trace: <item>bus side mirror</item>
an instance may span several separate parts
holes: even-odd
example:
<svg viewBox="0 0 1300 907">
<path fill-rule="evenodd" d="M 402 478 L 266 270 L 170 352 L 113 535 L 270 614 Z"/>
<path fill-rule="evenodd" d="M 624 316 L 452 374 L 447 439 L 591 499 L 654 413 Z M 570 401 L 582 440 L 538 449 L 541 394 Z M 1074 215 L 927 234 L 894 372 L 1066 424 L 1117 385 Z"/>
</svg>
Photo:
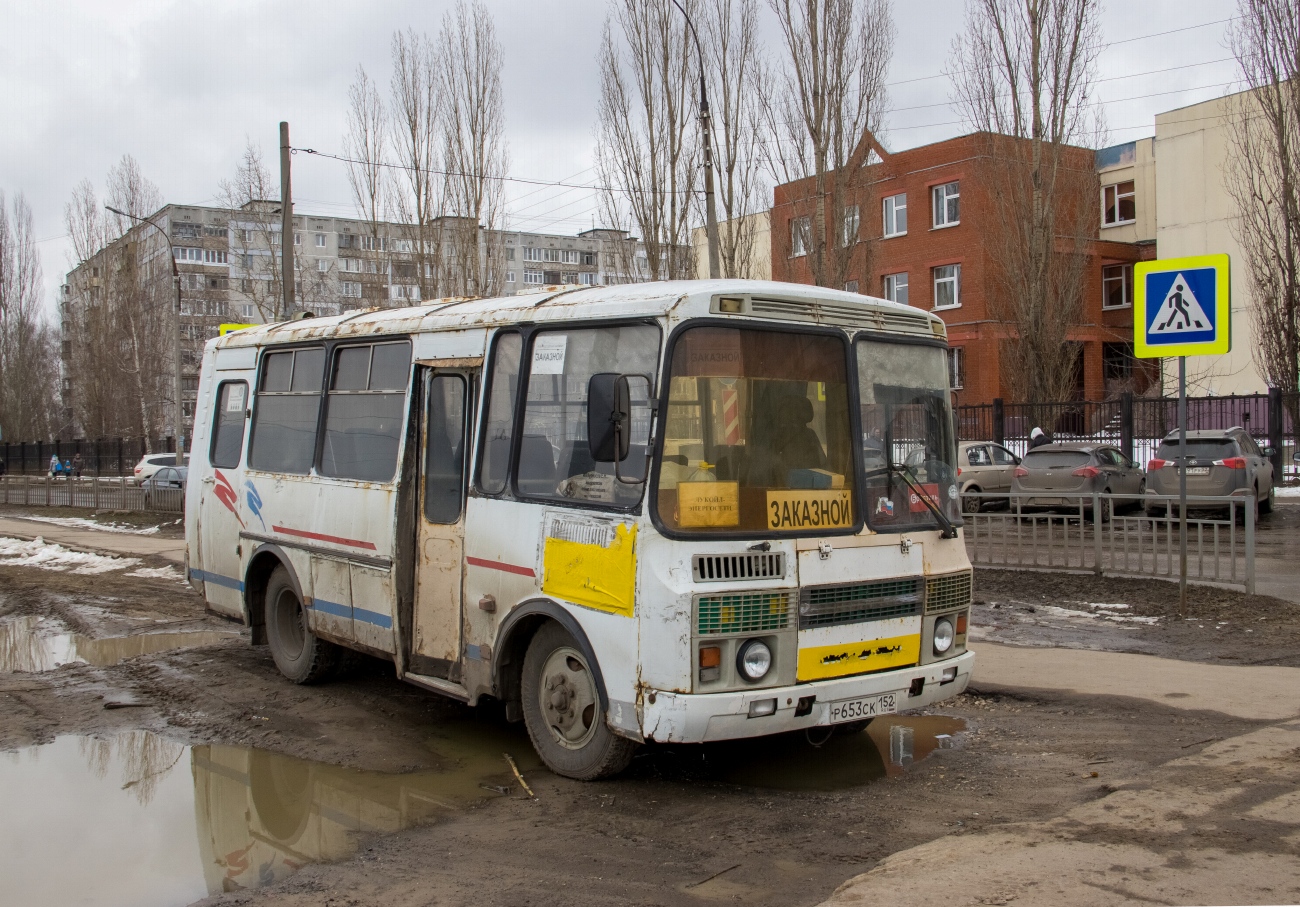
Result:
<svg viewBox="0 0 1300 907">
<path fill-rule="evenodd" d="M 588 389 L 587 433 L 589 446 L 593 460 L 597 462 L 620 462 L 628 457 L 630 442 L 630 413 L 631 407 L 629 383 L 626 376 L 614 373 L 596 373 L 590 378 Z"/>
</svg>

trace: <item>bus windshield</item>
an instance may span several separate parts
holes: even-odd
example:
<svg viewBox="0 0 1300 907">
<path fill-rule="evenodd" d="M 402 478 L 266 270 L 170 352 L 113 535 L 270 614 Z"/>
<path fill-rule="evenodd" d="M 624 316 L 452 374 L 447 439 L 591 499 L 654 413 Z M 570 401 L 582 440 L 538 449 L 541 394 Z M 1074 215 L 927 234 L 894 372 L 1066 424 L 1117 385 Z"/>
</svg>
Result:
<svg viewBox="0 0 1300 907">
<path fill-rule="evenodd" d="M 869 526 L 878 531 L 933 527 L 937 522 L 931 507 L 935 507 L 953 523 L 959 522 L 959 502 L 955 480 L 955 449 L 949 400 L 945 351 L 939 347 L 878 340 L 859 340 L 856 344 L 865 469 L 863 489 Z"/>
<path fill-rule="evenodd" d="M 682 533 L 776 535 L 850 529 L 857 524 L 857 503 L 850 430 L 846 351 L 843 339 L 829 335 L 710 326 L 687 329 L 675 343 L 672 356 L 663 458 L 654 502 L 664 527 Z"/>
</svg>

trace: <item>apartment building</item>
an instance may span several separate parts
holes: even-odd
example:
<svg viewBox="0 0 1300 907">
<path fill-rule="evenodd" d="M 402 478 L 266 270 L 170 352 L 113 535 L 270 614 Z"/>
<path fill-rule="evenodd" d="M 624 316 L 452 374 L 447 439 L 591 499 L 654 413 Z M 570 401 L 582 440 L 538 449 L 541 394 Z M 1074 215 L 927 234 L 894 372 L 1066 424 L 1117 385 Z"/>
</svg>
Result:
<svg viewBox="0 0 1300 907">
<path fill-rule="evenodd" d="M 419 235 L 407 225 L 301 213 L 293 217 L 294 312 L 283 312 L 281 282 L 283 229 L 278 201 L 252 201 L 237 209 L 169 204 L 150 216 L 159 229 L 140 223 L 68 273 L 61 291 L 61 314 L 64 418 L 72 432 L 87 432 L 85 413 L 97 391 L 86 366 L 95 345 L 102 345 L 105 326 L 130 313 L 142 312 L 155 329 L 113 341 L 131 344 L 142 363 L 135 393 L 145 397 L 146 431 L 168 431 L 171 419 L 164 412 L 172 399 L 170 342 L 174 303 L 169 252 L 180 274 L 182 361 L 185 418 L 192 419 L 202 347 L 226 323 L 261 323 L 307 312 L 320 317 L 358 309 L 419 304 L 424 298 L 465 293 L 454 262 L 455 244 L 473 236 L 480 265 L 488 264 L 487 292 L 506 295 L 555 284 L 608 285 L 643 281 L 647 272 L 644 245 L 620 229 L 595 228 L 575 236 L 515 231 L 488 231 L 447 217 Z"/>
<path fill-rule="evenodd" d="M 1007 235 L 995 194 L 989 135 L 977 133 L 891 154 L 880 149 L 854 177 L 841 211 L 826 210 L 825 236 L 845 262 L 843 288 L 932 310 L 947 323 L 950 348 L 950 376 L 959 403 L 974 404 L 1019 399 L 1017 383 L 1001 363 L 1009 328 L 997 319 L 995 296 L 999 291 L 997 246 Z M 1126 194 L 1122 201 L 1123 216 L 1086 242 L 1082 314 L 1067 336 L 1079 353 L 1077 397 L 1096 400 L 1127 390 L 1142 390 L 1151 380 L 1151 372 L 1132 358 L 1132 264 L 1154 256 L 1154 244 L 1137 232 L 1150 229 L 1146 204 Z M 773 279 L 811 283 L 811 179 L 775 186 L 771 224 L 771 257 Z M 1103 205 L 1100 181 L 1090 175 L 1101 159 L 1088 149 L 1069 148 L 1066 166 L 1089 175 L 1065 205 Z M 1133 169 L 1138 163 L 1123 152 L 1117 157 Z"/>
</svg>

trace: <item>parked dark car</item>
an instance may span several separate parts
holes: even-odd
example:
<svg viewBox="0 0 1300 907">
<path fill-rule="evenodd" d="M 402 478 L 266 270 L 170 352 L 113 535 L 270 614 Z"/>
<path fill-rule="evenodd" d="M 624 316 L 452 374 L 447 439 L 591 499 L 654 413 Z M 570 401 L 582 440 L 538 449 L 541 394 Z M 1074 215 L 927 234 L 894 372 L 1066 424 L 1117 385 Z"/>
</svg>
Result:
<svg viewBox="0 0 1300 907">
<path fill-rule="evenodd" d="M 1224 430 L 1199 430 L 1187 432 L 1186 459 L 1188 496 L 1243 496 L 1253 492 L 1257 503 L 1257 513 L 1265 514 L 1272 511 L 1275 499 L 1275 483 L 1271 448 L 1261 448 L 1243 428 L 1235 427 Z M 1148 466 L 1148 493 L 1154 495 L 1178 495 L 1180 450 L 1178 433 L 1174 432 L 1165 437 Z M 1150 515 L 1165 515 L 1169 503 L 1147 500 L 1147 510 Z"/>
<path fill-rule="evenodd" d="M 1105 445 L 1079 444 L 1059 442 L 1041 446 L 1026 453 L 1014 472 L 1012 491 L 1016 503 L 1022 508 L 1078 508 L 1081 500 L 1086 511 L 1092 511 L 1092 494 L 1115 495 L 1103 502 L 1102 519 L 1109 519 L 1116 510 L 1116 498 L 1127 499 L 1127 506 L 1141 506 L 1146 490 L 1146 481 L 1142 468 L 1116 448 Z"/>
<path fill-rule="evenodd" d="M 155 502 L 166 500 L 170 494 L 173 498 L 175 492 L 179 492 L 182 499 L 187 484 L 188 470 L 186 466 L 179 467 L 167 466 L 158 470 L 140 484 L 144 491 L 145 508 L 151 508 Z"/>
</svg>

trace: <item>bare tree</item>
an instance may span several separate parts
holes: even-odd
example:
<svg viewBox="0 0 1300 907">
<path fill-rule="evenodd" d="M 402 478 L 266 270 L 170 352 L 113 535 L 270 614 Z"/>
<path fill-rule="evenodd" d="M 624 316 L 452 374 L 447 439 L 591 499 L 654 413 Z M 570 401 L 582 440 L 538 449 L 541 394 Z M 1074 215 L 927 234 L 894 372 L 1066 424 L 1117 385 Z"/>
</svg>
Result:
<svg viewBox="0 0 1300 907">
<path fill-rule="evenodd" d="M 293 242 L 293 237 L 282 237 L 278 181 L 274 180 L 264 163 L 260 147 L 248 139 L 233 179 L 220 181 L 218 196 L 221 206 L 227 210 L 228 227 L 232 232 L 232 249 L 238 274 L 231 288 L 236 298 L 253 307 L 257 317 L 264 322 L 280 321 L 292 314 L 283 312 L 281 241 Z"/>
<path fill-rule="evenodd" d="M 7 440 L 37 440 L 50 438 L 57 428 L 56 390 L 58 371 L 57 347 L 54 332 L 46 320 L 41 303 L 42 271 L 33 233 L 32 213 L 22 194 L 14 196 L 11 216 L 3 195 L 0 191 L 0 429 Z"/>
<path fill-rule="evenodd" d="M 135 227 L 129 218 L 101 211 L 93 184 L 85 179 L 74 188 L 72 199 L 65 208 L 65 221 L 78 261 L 81 286 L 74 287 L 74 304 L 64 311 L 64 338 L 68 345 L 64 376 L 70 387 L 75 409 L 69 414 L 82 433 L 93 437 L 126 436 L 148 438 L 161 434 L 169 423 L 167 406 L 173 399 L 169 357 L 171 331 L 175 330 L 169 239 L 147 225 Z M 139 218 L 153 215 L 162 207 L 161 194 L 129 154 L 109 169 L 107 204 Z"/>
<path fill-rule="evenodd" d="M 640 232 L 646 258 L 643 268 L 634 260 L 618 262 L 618 270 L 637 279 L 670 279 L 694 276 L 694 252 L 690 240 L 689 221 L 698 208 L 694 190 L 700 160 L 698 135 L 693 126 L 693 91 L 686 19 L 669 3 L 613 0 L 612 16 L 606 21 L 598 62 L 600 70 L 596 162 L 602 184 L 601 207 L 611 225 Z M 695 0 L 682 0 L 689 13 L 697 7 Z M 630 242 L 616 248 L 632 250 Z"/>
<path fill-rule="evenodd" d="M 773 224 L 774 277 L 779 261 L 803 255 L 814 284 L 841 289 L 852 273 L 868 273 L 874 245 L 859 236 L 856 198 L 868 184 L 866 164 L 882 122 L 886 99 L 885 79 L 892 55 L 894 27 L 887 0 L 768 0 L 780 24 L 785 54 L 784 65 L 763 105 L 768 135 L 767 162 L 777 182 L 785 184 L 790 215 L 790 229 Z"/>
<path fill-rule="evenodd" d="M 350 159 L 348 166 L 349 181 L 358 212 L 371 226 L 372 236 L 379 236 L 379 224 L 385 219 L 389 179 L 386 150 L 389 133 L 387 110 L 377 88 L 362 67 L 358 66 L 356 79 L 349 90 L 348 132 L 344 139 L 345 155 Z"/>
<path fill-rule="evenodd" d="M 1080 319 L 1088 246 L 1098 227 L 1097 180 L 1090 151 L 1077 146 L 1097 147 L 1104 135 L 1104 125 L 1091 99 L 1096 60 L 1100 51 L 1099 0 L 970 0 L 965 34 L 954 39 L 950 72 L 956 103 L 968 125 L 981 133 L 985 146 L 978 187 L 987 207 L 981 218 L 998 229 L 986 231 L 992 276 L 986 288 L 990 314 L 1004 325 L 1009 337 L 1000 353 L 1004 382 L 1032 402 L 1073 399 L 1078 385 L 1079 349 L 1067 336 Z"/>
<path fill-rule="evenodd" d="M 724 223 L 718 234 L 723 277 L 751 277 L 755 263 L 756 220 L 749 216 L 770 207 L 767 187 L 762 177 L 764 128 L 759 100 L 770 94 L 770 76 L 764 63 L 759 35 L 757 0 L 702 0 L 700 27 L 704 49 L 717 150 L 715 160 L 719 177 L 716 193 Z"/>
<path fill-rule="evenodd" d="M 442 178 L 439 174 L 439 129 L 443 100 L 439 91 L 437 50 L 429 39 L 408 29 L 393 35 L 390 111 L 391 144 L 400 175 L 394 188 L 394 210 L 401 223 L 399 230 L 412 256 L 422 299 L 438 297 L 441 276 L 444 199 Z"/>
<path fill-rule="evenodd" d="M 1238 18 L 1230 33 L 1231 46 L 1249 90 L 1231 99 L 1228 113 L 1229 151 L 1224 181 L 1238 208 L 1233 230 L 1242 246 L 1253 293 L 1251 314 L 1255 327 L 1255 360 L 1271 385 L 1290 395 L 1300 389 L 1300 4 L 1295 0 L 1238 0 Z M 1293 401 L 1293 418 L 1300 417 L 1299 408 Z"/>
<path fill-rule="evenodd" d="M 496 293 L 504 282 L 504 246 L 500 239 L 504 223 L 504 184 L 508 163 L 504 132 L 504 109 L 501 79 L 504 57 L 490 12 L 481 0 L 461 0 L 444 17 L 439 38 L 438 83 L 443 103 L 442 114 L 443 162 L 447 172 L 445 194 L 450 248 L 446 294 L 486 296 Z"/>
</svg>

